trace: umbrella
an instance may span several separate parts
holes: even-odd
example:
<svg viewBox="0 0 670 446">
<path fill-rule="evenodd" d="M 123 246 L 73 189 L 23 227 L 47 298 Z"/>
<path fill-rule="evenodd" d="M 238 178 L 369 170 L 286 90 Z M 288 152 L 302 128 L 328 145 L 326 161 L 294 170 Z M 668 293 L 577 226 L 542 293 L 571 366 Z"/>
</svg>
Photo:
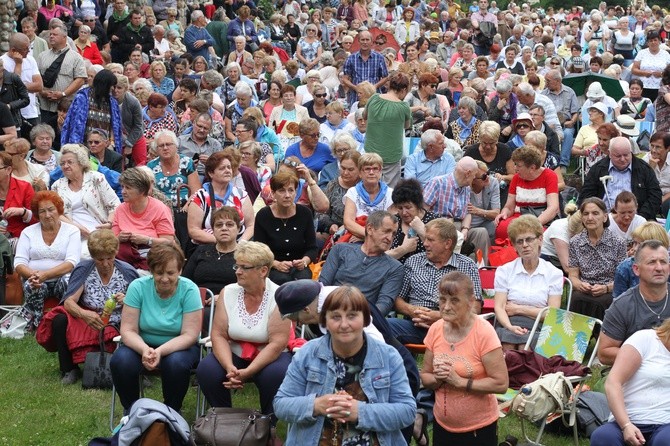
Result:
<svg viewBox="0 0 670 446">
<path fill-rule="evenodd" d="M 373 42 L 372 49 L 379 52 L 386 48 L 393 48 L 398 54 L 400 48 L 393 34 L 380 28 L 375 27 L 368 30 L 371 33 Z M 358 35 L 361 35 L 359 33 L 355 38 L 350 51 L 353 52 L 359 51 L 360 47 Z M 385 41 L 384 45 L 376 45 L 375 42 Z"/>
<path fill-rule="evenodd" d="M 610 77 L 590 72 L 584 73 L 568 74 L 563 79 L 563 84 L 572 88 L 578 97 L 585 94 L 590 84 L 595 81 L 600 82 L 603 89 L 607 95 L 617 101 L 626 95 L 625 94 L 618 80 Z"/>
</svg>

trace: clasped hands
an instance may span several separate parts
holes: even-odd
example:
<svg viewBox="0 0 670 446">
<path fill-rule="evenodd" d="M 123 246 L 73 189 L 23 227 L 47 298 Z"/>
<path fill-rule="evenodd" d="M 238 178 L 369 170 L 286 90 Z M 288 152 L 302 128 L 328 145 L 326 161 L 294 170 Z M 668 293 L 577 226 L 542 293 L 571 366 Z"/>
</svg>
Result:
<svg viewBox="0 0 670 446">
<path fill-rule="evenodd" d="M 142 364 L 145 369 L 149 371 L 152 371 L 157 369 L 160 363 L 161 355 L 159 350 L 149 347 L 147 347 L 142 354 Z"/>
<path fill-rule="evenodd" d="M 338 422 L 357 422 L 358 416 L 358 401 L 343 390 L 336 393 L 323 395 L 315 399 L 314 404 L 314 416 L 325 416 Z"/>
</svg>

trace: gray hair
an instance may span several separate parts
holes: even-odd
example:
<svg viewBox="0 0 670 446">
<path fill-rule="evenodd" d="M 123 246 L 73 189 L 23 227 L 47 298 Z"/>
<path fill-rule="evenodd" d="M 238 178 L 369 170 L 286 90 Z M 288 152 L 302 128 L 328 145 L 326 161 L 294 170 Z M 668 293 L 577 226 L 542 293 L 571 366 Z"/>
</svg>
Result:
<svg viewBox="0 0 670 446">
<path fill-rule="evenodd" d="M 38 124 L 32 128 L 30 132 L 30 140 L 34 143 L 37 137 L 43 134 L 47 134 L 52 140 L 55 139 L 55 132 L 52 126 L 45 124 Z"/>
<path fill-rule="evenodd" d="M 171 29 L 168 31 L 167 31 L 166 35 L 168 39 L 172 38 L 176 38 L 180 36 L 179 32 L 177 30 Z"/>
<path fill-rule="evenodd" d="M 252 96 L 253 93 L 251 87 L 245 82 L 239 82 L 235 85 L 234 90 L 236 97 L 241 95 L 244 96 Z"/>
<path fill-rule="evenodd" d="M 240 35 L 234 37 L 234 42 L 238 42 L 239 41 L 247 43 L 246 42 L 246 38 L 244 36 Z"/>
<path fill-rule="evenodd" d="M 545 79 L 548 78 L 554 79 L 562 81 L 563 77 L 561 71 L 557 69 L 550 69 L 545 75 Z"/>
<path fill-rule="evenodd" d="M 325 66 L 330 66 L 334 65 L 335 61 L 334 60 L 333 53 L 330 51 L 326 51 L 322 53 L 320 60 L 322 65 Z"/>
<path fill-rule="evenodd" d="M 235 68 L 242 74 L 241 66 L 236 62 L 230 62 L 230 63 L 226 65 L 225 69 L 226 71 L 226 76 L 228 71 L 229 70 L 232 68 Z"/>
<path fill-rule="evenodd" d="M 86 33 L 91 33 L 91 28 L 87 25 L 81 25 L 79 28 L 80 33 L 82 31 Z"/>
<path fill-rule="evenodd" d="M 224 80 L 222 75 L 215 70 L 211 69 L 204 72 L 201 77 L 206 82 L 211 85 L 216 89 L 222 85 Z M 240 72 L 241 74 L 241 69 Z"/>
<path fill-rule="evenodd" d="M 330 144 L 331 151 L 334 156 L 335 147 L 338 145 L 345 145 L 349 147 L 349 150 L 357 150 L 358 144 L 350 134 L 345 132 L 338 133 L 331 141 Z"/>
<path fill-rule="evenodd" d="M 354 117 L 357 122 L 359 118 L 360 119 L 363 118 L 365 109 L 364 107 L 362 108 L 358 108 L 355 113 Z"/>
<path fill-rule="evenodd" d="M 142 85 L 148 92 L 153 92 L 153 88 L 149 80 L 144 78 L 139 78 L 133 83 L 132 87 L 133 91 L 135 91 L 138 85 Z"/>
<path fill-rule="evenodd" d="M 61 156 L 68 154 L 73 154 L 84 172 L 87 172 L 90 168 L 89 154 L 88 149 L 84 146 L 80 144 L 66 144 L 61 147 Z"/>
<path fill-rule="evenodd" d="M 547 139 L 546 135 L 540 131 L 533 130 L 528 133 L 524 139 L 524 141 L 527 146 L 530 145 L 541 150 L 546 150 Z"/>
<path fill-rule="evenodd" d="M 458 108 L 464 107 L 469 109 L 469 110 L 473 116 L 476 114 L 476 109 L 477 105 L 474 99 L 471 98 L 466 96 L 462 96 L 459 101 L 458 104 Z"/>
<path fill-rule="evenodd" d="M 479 137 L 485 136 L 496 141 L 500 138 L 501 128 L 499 123 L 495 121 L 487 121 L 482 122 L 479 128 Z"/>
<path fill-rule="evenodd" d="M 506 93 L 512 90 L 513 86 L 512 82 L 508 79 L 504 79 L 499 81 L 496 83 L 496 91 L 499 93 Z"/>
<path fill-rule="evenodd" d="M 164 129 L 163 130 L 159 130 L 154 136 L 153 143 L 155 147 L 156 143 L 156 140 L 157 142 L 159 138 L 165 137 L 169 137 L 174 144 L 178 147 L 179 147 L 179 140 L 175 133 L 173 131 Z"/>
<path fill-rule="evenodd" d="M 163 26 L 161 25 L 155 25 L 152 31 L 152 34 L 155 35 L 160 31 L 165 32 L 165 30 Z"/>
<path fill-rule="evenodd" d="M 444 138 L 442 134 L 439 130 L 433 129 L 428 129 L 422 133 L 421 138 L 421 145 L 424 150 L 427 145 L 438 140 L 438 138 Z"/>
<path fill-rule="evenodd" d="M 535 95 L 535 91 L 531 85 L 527 82 L 521 82 L 518 87 L 518 91 L 520 94 L 527 95 Z"/>
<path fill-rule="evenodd" d="M 191 21 L 192 23 L 198 20 L 203 17 L 204 17 L 204 13 L 203 12 L 199 10 L 195 10 L 191 15 Z"/>
</svg>

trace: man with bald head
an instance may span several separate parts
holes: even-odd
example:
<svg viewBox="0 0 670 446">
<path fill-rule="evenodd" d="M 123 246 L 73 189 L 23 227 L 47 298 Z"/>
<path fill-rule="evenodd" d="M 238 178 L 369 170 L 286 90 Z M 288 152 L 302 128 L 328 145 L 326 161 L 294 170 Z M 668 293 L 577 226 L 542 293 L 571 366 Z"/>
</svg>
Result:
<svg viewBox="0 0 670 446">
<path fill-rule="evenodd" d="M 9 44 L 9 51 L 1 56 L 0 58 L 4 64 L 4 69 L 19 76 L 27 88 L 30 103 L 21 110 L 21 115 L 30 125 L 22 124 L 21 131 L 21 136 L 29 140 L 29 133 L 31 128 L 39 123 L 39 107 L 36 95 L 43 87 L 42 78 L 36 60 L 29 54 L 30 50 L 30 40 L 25 34 L 19 33 L 15 33 L 10 37 Z"/>
<path fill-rule="evenodd" d="M 480 169 L 472 157 L 466 156 L 457 161 L 455 170 L 451 173 L 433 178 L 424 188 L 424 200 L 428 208 L 442 217 L 451 219 L 466 239 L 471 223 L 471 215 L 468 211 L 472 184 Z"/>
<path fill-rule="evenodd" d="M 615 199 L 621 191 L 631 191 L 638 200 L 638 214 L 649 220 L 655 219 L 660 210 L 662 196 L 660 187 L 654 171 L 646 162 L 632 155 L 632 147 L 630 141 L 627 137 L 616 137 L 610 140 L 609 155 L 592 166 L 587 175 L 580 196 L 580 202 L 589 197 L 597 197 L 604 200 L 609 210 L 614 208 Z"/>
<path fill-rule="evenodd" d="M 344 66 L 341 81 L 343 85 L 349 88 L 347 100 L 350 105 L 357 101 L 358 90 L 360 83 L 367 81 L 373 84 L 377 92 L 381 92 L 381 87 L 387 82 L 388 72 L 384 56 L 372 49 L 372 34 L 367 31 L 363 31 L 358 34 L 360 50 L 350 55 L 347 59 Z"/>
</svg>

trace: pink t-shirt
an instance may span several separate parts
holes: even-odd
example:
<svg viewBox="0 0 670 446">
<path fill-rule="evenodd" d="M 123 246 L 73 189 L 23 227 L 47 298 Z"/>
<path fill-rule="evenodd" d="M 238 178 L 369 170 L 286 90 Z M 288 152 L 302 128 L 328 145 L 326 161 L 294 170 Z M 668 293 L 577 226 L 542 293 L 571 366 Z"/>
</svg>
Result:
<svg viewBox="0 0 670 446">
<path fill-rule="evenodd" d="M 121 231 L 128 231 L 154 238 L 164 235 L 174 235 L 175 232 L 171 210 L 167 206 L 158 200 L 152 197 L 148 197 L 148 204 L 144 211 L 140 214 L 136 214 L 132 212 L 128 203 L 123 203 L 116 209 L 112 226 L 112 229 L 117 237 Z"/>
<path fill-rule="evenodd" d="M 493 327 L 480 317 L 476 317 L 472 329 L 464 339 L 454 345 L 454 351 L 444 337 L 444 320 L 439 320 L 430 327 L 424 341 L 426 348 L 432 352 L 435 359 L 447 359 L 453 363 L 455 372 L 463 378 L 481 379 L 487 376 L 482 360 L 483 356 L 496 349 L 501 349 L 501 344 Z M 498 419 L 498 410 L 496 398 L 493 394 L 484 394 L 469 392 L 448 386 L 441 386 L 435 393 L 435 402 L 433 410 L 435 419 L 442 427 L 450 432 L 457 433 L 472 431 L 489 425 Z"/>
</svg>

